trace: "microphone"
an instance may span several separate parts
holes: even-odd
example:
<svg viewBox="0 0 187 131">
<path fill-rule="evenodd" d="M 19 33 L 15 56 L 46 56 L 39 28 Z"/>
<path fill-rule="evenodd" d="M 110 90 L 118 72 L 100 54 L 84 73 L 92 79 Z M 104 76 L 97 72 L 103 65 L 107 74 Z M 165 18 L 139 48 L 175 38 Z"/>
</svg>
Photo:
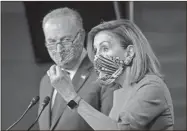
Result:
<svg viewBox="0 0 187 131">
<path fill-rule="evenodd" d="M 37 96 L 33 98 L 30 103 L 26 110 L 24 112 L 19 119 L 6 129 L 6 131 L 10 130 L 10 129 L 16 125 L 26 114 L 39 100 L 40 98 L 41 97 Z"/>
<path fill-rule="evenodd" d="M 51 97 L 47 96 L 45 97 L 40 110 L 39 114 L 33 123 L 27 130 L 28 131 L 35 125 L 41 115 L 45 108 L 49 103 L 50 102 L 50 98 Z"/>
</svg>

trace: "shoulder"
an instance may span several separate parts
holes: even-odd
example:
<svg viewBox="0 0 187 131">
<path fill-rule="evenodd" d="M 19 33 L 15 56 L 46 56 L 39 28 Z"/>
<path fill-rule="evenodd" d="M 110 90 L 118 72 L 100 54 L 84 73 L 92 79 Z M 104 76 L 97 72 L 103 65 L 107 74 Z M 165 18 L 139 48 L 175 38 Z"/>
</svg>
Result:
<svg viewBox="0 0 187 131">
<path fill-rule="evenodd" d="M 134 86 L 136 89 L 137 90 L 141 90 L 145 88 L 149 88 L 146 90 L 154 90 L 152 89 L 157 88 L 159 90 L 163 90 L 167 87 L 165 83 L 162 78 L 159 77 L 155 75 L 146 75 L 143 79 L 138 82 L 139 83 L 134 84 Z"/>
<path fill-rule="evenodd" d="M 136 84 L 134 85 L 136 97 L 139 97 L 139 99 L 146 100 L 152 100 L 165 101 L 165 93 L 166 91 L 164 90 L 168 90 L 166 85 L 162 79 L 155 75 L 146 75 L 143 79 Z"/>
<path fill-rule="evenodd" d="M 166 86 L 166 85 L 162 78 L 159 77 L 155 75 L 146 74 L 148 75 L 145 75 L 145 77 L 137 83 L 137 87 L 138 85 L 139 87 L 140 88 L 147 85 L 151 85 L 160 86 L 158 87 L 162 86 L 160 87 L 165 86 Z"/>
<path fill-rule="evenodd" d="M 132 92 L 129 93 L 130 95 L 129 94 L 130 97 L 127 97 L 128 99 L 123 100 L 126 101 L 123 106 L 121 111 L 120 112 L 120 119 L 122 119 L 122 121 L 128 122 L 133 126 L 139 128 L 147 126 L 152 120 L 156 120 L 160 115 L 162 113 L 168 109 L 167 98 L 167 96 L 169 92 L 165 91 L 167 90 L 167 86 L 166 85 L 162 79 L 154 75 L 146 75 L 142 80 L 132 86 Z M 169 118 L 167 116 L 163 118 L 165 119 L 166 117 Z M 168 116 L 170 115 L 169 113 Z M 127 95 L 128 96 L 128 92 Z"/>
<path fill-rule="evenodd" d="M 47 74 L 46 74 L 41 78 L 40 85 L 45 83 L 48 82 L 49 82 L 49 78 Z"/>
<path fill-rule="evenodd" d="M 47 90 L 45 89 L 51 88 L 50 80 L 47 74 L 46 74 L 41 78 L 40 85 L 40 91 Z"/>
</svg>

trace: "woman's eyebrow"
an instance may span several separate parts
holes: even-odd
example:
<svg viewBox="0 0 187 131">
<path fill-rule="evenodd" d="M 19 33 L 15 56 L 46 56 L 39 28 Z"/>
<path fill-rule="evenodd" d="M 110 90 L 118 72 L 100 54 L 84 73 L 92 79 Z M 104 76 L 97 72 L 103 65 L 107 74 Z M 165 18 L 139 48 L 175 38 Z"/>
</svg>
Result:
<svg viewBox="0 0 187 131">
<path fill-rule="evenodd" d="M 110 42 L 108 41 L 103 41 L 99 43 L 99 46 L 105 45 L 103 44 L 106 42 L 108 43 L 106 44 L 110 44 Z M 95 45 L 93 45 L 94 49 L 96 49 Z"/>
<path fill-rule="evenodd" d="M 103 43 L 106 43 L 110 45 L 110 41 L 102 41 L 99 45 L 101 46 L 106 44 Z"/>
</svg>

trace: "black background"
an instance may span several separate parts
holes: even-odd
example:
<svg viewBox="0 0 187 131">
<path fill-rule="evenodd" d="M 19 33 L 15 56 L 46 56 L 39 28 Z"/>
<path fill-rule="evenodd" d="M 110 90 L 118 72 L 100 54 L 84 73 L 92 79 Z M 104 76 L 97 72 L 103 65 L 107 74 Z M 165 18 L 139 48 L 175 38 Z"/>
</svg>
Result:
<svg viewBox="0 0 187 131">
<path fill-rule="evenodd" d="M 116 19 L 116 17 L 113 2 L 111 1 L 94 1 L 90 2 L 86 1 L 58 1 L 54 2 L 50 1 L 46 2 L 37 2 L 31 1 L 33 2 L 24 2 L 24 4 L 26 12 L 26 18 L 27 16 L 30 31 L 32 40 L 32 44 L 34 51 L 35 59 L 37 63 L 42 63 L 51 62 L 51 60 L 45 47 L 44 43 L 44 36 L 42 28 L 42 20 L 45 15 L 50 11 L 57 8 L 63 7 L 67 7 L 75 10 L 79 12 L 81 15 L 83 19 L 83 24 L 86 31 L 87 33 L 93 27 L 104 21 L 112 20 Z M 126 7 L 126 2 L 120 2 L 120 9 L 125 11 Z M 122 12 L 122 17 L 126 17 L 127 12 Z"/>
</svg>

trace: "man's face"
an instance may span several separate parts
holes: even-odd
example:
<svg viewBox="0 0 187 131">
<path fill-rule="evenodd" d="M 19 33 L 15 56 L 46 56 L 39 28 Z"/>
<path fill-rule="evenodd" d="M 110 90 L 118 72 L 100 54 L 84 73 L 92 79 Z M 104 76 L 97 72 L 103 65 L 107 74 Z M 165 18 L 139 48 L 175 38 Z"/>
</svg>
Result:
<svg viewBox="0 0 187 131">
<path fill-rule="evenodd" d="M 60 18 L 52 19 L 48 20 L 46 24 L 44 26 L 44 33 L 46 42 L 46 46 L 48 50 L 50 56 L 56 64 L 63 68 L 68 69 L 70 69 L 74 67 L 82 52 L 84 40 L 82 35 L 82 31 L 76 24 L 71 21 L 73 20 L 66 18 L 68 17 L 62 17 L 64 18 Z"/>
</svg>

